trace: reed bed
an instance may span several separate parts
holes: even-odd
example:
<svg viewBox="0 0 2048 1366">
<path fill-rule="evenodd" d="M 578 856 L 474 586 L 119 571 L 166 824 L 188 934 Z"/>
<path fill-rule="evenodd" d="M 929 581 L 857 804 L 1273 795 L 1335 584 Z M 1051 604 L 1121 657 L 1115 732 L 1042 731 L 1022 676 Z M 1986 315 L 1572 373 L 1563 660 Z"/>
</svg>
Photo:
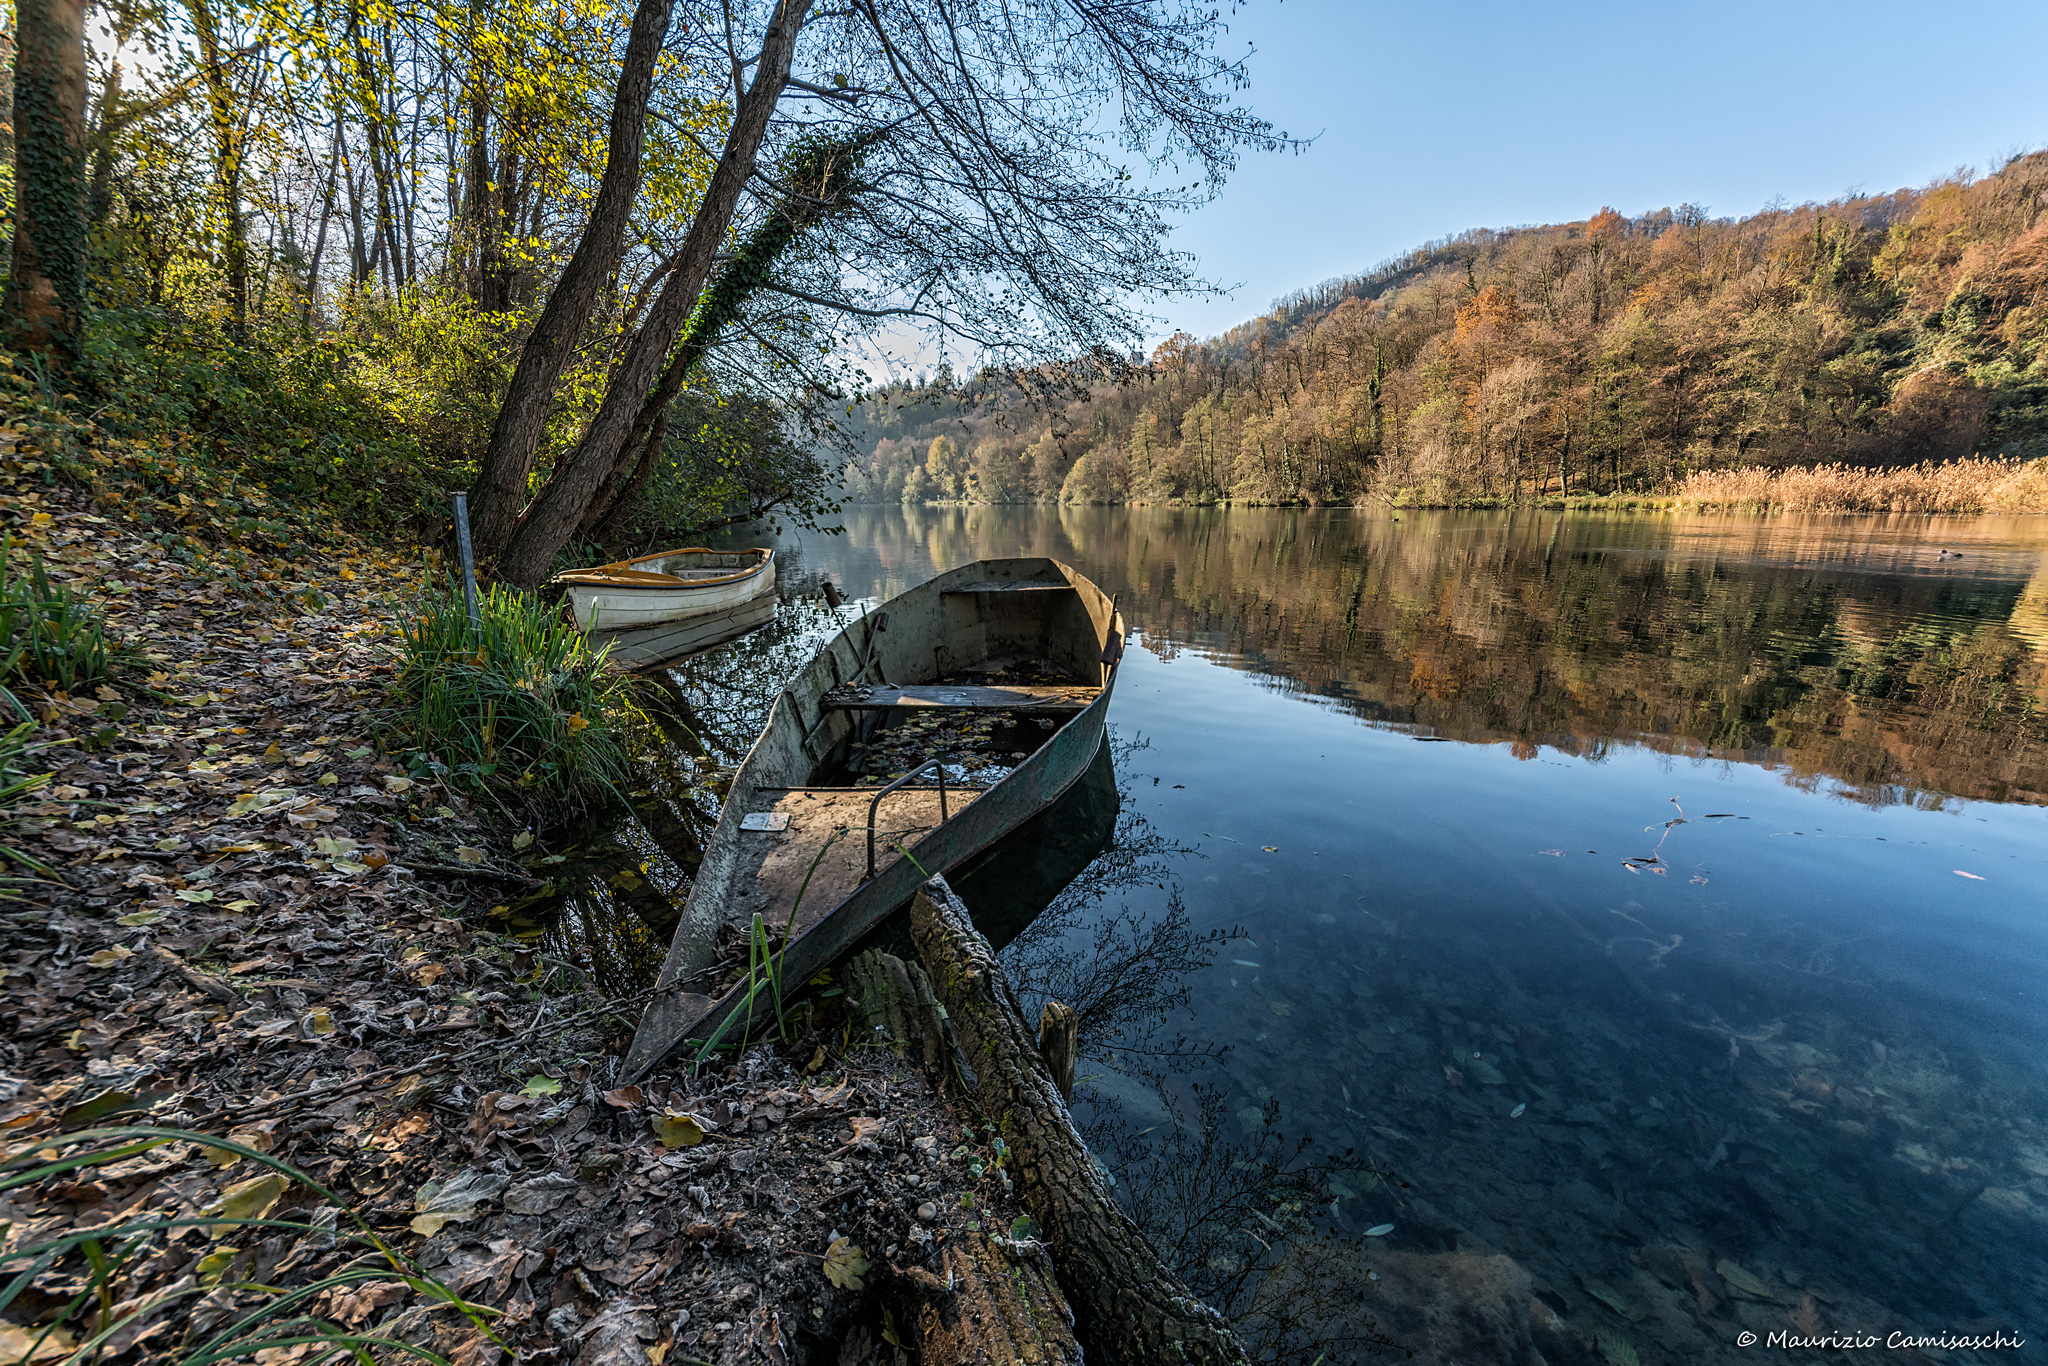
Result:
<svg viewBox="0 0 2048 1366">
<path fill-rule="evenodd" d="M 1673 491 L 1678 507 L 1688 510 L 1704 509 L 1833 513 L 2013 514 L 2048 513 L 2048 459 L 2024 460 L 1982 457 L 1896 468 L 1869 468 L 1835 465 L 1773 470 L 1757 467 L 1693 472 Z"/>
</svg>

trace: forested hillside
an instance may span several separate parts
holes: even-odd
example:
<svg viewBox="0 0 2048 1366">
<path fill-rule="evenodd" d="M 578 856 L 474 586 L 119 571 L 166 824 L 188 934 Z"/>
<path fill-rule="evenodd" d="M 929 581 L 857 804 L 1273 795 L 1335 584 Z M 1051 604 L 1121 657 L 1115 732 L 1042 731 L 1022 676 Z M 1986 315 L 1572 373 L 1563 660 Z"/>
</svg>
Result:
<svg viewBox="0 0 2048 1366">
<path fill-rule="evenodd" d="M 856 500 L 1348 502 L 1366 496 L 1428 503 L 1665 489 L 1695 472 L 1740 466 L 1899 465 L 1978 454 L 2048 455 L 2048 153 L 2033 153 L 1981 178 L 1960 174 L 1924 188 L 1717 219 L 1690 205 L 1629 218 L 1605 208 L 1585 222 L 1464 234 L 1282 300 L 1267 314 L 1204 343 L 1178 333 L 1137 366 L 1103 367 L 1062 394 L 1043 372 L 896 388 L 863 410 L 872 450 L 845 471 Z"/>
</svg>

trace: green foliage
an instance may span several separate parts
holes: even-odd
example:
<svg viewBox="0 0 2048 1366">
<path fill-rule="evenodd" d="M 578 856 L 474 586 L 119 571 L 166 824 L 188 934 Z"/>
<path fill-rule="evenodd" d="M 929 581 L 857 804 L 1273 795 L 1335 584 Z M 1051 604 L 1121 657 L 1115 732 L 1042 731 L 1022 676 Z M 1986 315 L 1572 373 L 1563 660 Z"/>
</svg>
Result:
<svg viewBox="0 0 2048 1366">
<path fill-rule="evenodd" d="M 601 796 L 619 800 L 630 785 L 631 734 L 646 719 L 632 677 L 612 669 L 604 651 L 591 651 L 583 635 L 537 598 L 494 585 L 479 596 L 479 624 L 471 625 L 460 589 L 429 593 L 420 600 L 403 629 L 398 689 L 403 705 L 396 718 L 418 747 L 416 765 L 495 799 L 548 798 L 578 805 Z"/>
<path fill-rule="evenodd" d="M 392 327 L 363 329 L 372 345 L 349 345 L 340 336 L 264 335 L 259 344 L 237 345 L 215 324 L 167 309 L 103 310 L 96 319 L 78 381 L 91 398 L 72 398 L 46 419 L 92 404 L 94 427 L 73 437 L 66 472 L 93 483 L 102 501 L 126 507 L 144 524 L 171 519 L 217 535 L 266 540 L 282 546 L 335 540 L 341 526 L 377 533 L 440 503 L 443 490 L 462 485 L 460 441 L 437 446 L 422 437 L 422 376 L 417 357 L 432 350 L 431 338 Z M 17 390 L 29 387 L 17 370 Z"/>
<path fill-rule="evenodd" d="M 348 1357 L 367 1362 L 373 1349 L 444 1365 L 442 1358 L 422 1347 L 375 1332 L 351 1332 L 322 1313 L 322 1299 L 370 1281 L 401 1281 L 421 1302 L 452 1308 L 484 1328 L 487 1314 L 386 1244 L 357 1213 L 300 1169 L 232 1140 L 178 1130 L 125 1126 L 80 1132 L 17 1151 L 0 1166 L 0 1195 L 19 1190 L 25 1198 L 54 1183 L 89 1179 L 92 1172 L 176 1143 L 191 1143 L 217 1158 L 250 1160 L 268 1174 L 229 1186 L 220 1210 L 195 1217 L 130 1216 L 81 1230 L 41 1231 L 39 1239 L 0 1253 L 0 1317 L 33 1282 L 69 1282 L 77 1287 L 61 1310 L 24 1329 L 0 1320 L 0 1332 L 29 1359 L 97 1360 L 112 1339 L 163 1314 L 186 1325 L 181 1341 L 160 1339 L 150 1356 L 182 1366 L 205 1366 L 310 1344 L 317 1350 L 299 1359 L 308 1363 Z M 193 1262 L 196 1275 L 155 1277 L 168 1247 L 202 1231 L 214 1250 Z M 345 1213 L 353 1228 L 324 1227 L 308 1219 L 267 1217 L 278 1205 L 294 1203 L 309 1194 Z M 236 1236 L 290 1247 L 258 1269 L 255 1255 L 228 1244 Z M 325 1266 L 318 1276 L 286 1274 L 293 1264 Z"/>
<path fill-rule="evenodd" d="M 775 515 L 805 526 L 838 510 L 830 474 L 812 452 L 791 439 L 782 409 L 769 401 L 725 397 L 694 387 L 676 397 L 665 451 L 622 531 L 621 542 L 672 542 L 710 529 Z"/>
<path fill-rule="evenodd" d="M 456 291 L 414 290 L 395 302 L 360 291 L 343 296 L 336 340 L 346 345 L 351 379 L 376 402 L 396 429 L 411 435 L 424 451 L 437 453 L 452 466 L 476 460 L 486 444 L 511 367 L 506 339 L 517 331 L 522 319 L 516 314 L 487 313 Z"/>
<path fill-rule="evenodd" d="M 38 684 L 70 693 L 105 680 L 112 674 L 116 652 L 106 643 L 103 618 L 90 605 L 63 585 L 50 584 L 41 556 L 32 554 L 27 575 L 16 573 L 11 566 L 12 538 L 0 538 L 0 689 L 11 684 Z"/>
</svg>

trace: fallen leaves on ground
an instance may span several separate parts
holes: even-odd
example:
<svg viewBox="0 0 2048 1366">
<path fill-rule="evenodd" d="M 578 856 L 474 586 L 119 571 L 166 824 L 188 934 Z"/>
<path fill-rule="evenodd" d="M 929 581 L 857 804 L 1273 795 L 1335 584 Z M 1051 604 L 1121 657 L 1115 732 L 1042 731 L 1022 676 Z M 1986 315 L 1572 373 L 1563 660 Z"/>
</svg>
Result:
<svg viewBox="0 0 2048 1366">
<path fill-rule="evenodd" d="M 36 697 L 54 777 L 16 837 L 61 883 L 31 912 L 0 915 L 0 1128 L 13 1146 L 105 1123 L 152 1122 L 197 1129 L 303 1169 L 346 1205 L 345 1211 L 230 1148 L 173 1143 L 126 1159 L 93 1179 L 0 1198 L 0 1221 L 21 1238 L 123 1215 L 191 1219 L 220 1236 L 176 1256 L 152 1254 L 130 1270 L 137 1293 L 165 1292 L 183 1276 L 306 1284 L 353 1255 L 339 1236 L 228 1234 L 221 1220 L 256 1216 L 345 1232 L 357 1217 L 440 1279 L 499 1311 L 493 1329 L 520 1354 L 720 1357 L 722 1344 L 776 1321 L 849 1332 L 862 1299 L 828 1279 L 818 1253 L 836 1231 L 851 1251 L 833 1265 L 857 1280 L 883 1261 L 923 1263 L 950 1229 L 1005 1198 L 952 1152 L 971 1142 L 919 1071 L 884 1052 L 837 1058 L 835 1033 L 804 1040 L 805 1074 L 759 1049 L 721 1077 L 662 1074 L 617 1086 L 619 1002 L 605 1008 L 531 943 L 485 930 L 521 828 L 494 830 L 462 795 L 380 749 L 392 606 L 420 585 L 419 567 L 369 549 L 317 561 L 205 545 L 176 527 L 144 536 L 62 487 L 0 511 L 0 527 L 44 553 L 51 575 L 102 606 L 136 663 L 90 697 Z M 429 1312 L 415 1288 L 394 1277 L 346 1287 L 320 1307 L 338 1322 L 423 1345 L 465 1366 L 503 1362 L 488 1336 Z M 166 1351 L 193 1320 L 180 1309 L 139 1327 L 121 1350 Z M 67 1263 L 25 1294 L 69 1297 Z M 12 1321 L 0 1324 L 0 1361 L 29 1351 Z M 52 1333 L 37 1358 L 66 1355 L 76 1339 Z M 950 1213 L 928 1226 L 914 1212 L 932 1201 Z"/>
<path fill-rule="evenodd" d="M 844 1237 L 831 1243 L 824 1257 L 823 1266 L 826 1275 L 833 1285 L 843 1289 L 860 1289 L 863 1284 L 862 1278 L 869 1269 L 869 1263 L 860 1247 L 853 1245 Z"/>
</svg>

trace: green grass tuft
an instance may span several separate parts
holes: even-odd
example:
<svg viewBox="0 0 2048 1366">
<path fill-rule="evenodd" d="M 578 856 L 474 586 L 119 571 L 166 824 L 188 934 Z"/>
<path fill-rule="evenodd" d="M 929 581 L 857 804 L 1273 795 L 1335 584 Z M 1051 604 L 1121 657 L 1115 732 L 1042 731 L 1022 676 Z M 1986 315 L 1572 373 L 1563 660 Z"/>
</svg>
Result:
<svg viewBox="0 0 2048 1366">
<path fill-rule="evenodd" d="M 634 679 L 613 669 L 555 609 L 510 588 L 493 586 L 479 597 L 480 623 L 472 626 L 459 589 L 426 594 L 402 628 L 400 691 L 404 703 L 400 721 L 428 765 L 459 785 L 492 797 L 550 798 L 580 805 L 598 798 L 622 799 L 630 780 L 632 734 L 647 721 Z"/>
<path fill-rule="evenodd" d="M 89 603 L 64 586 L 50 584 L 40 555 L 31 555 L 27 575 L 15 573 L 11 565 L 12 538 L 0 538 L 0 686 L 36 684 L 70 693 L 108 679 L 115 666 L 115 650 L 106 643 L 103 618 Z M 6 708 L 11 713 L 19 713 L 18 704 Z M 10 693 L 0 704 L 14 701 Z"/>
<path fill-rule="evenodd" d="M 30 758 L 44 746 L 30 739 L 36 728 L 32 721 L 23 721 L 0 732 L 0 901 L 23 900 L 23 889 L 46 879 L 53 870 L 17 845 L 14 837 L 22 824 L 15 808 L 35 797 L 52 781 L 51 772 L 33 772 L 29 766 Z M 12 696 L 0 687 L 0 702 L 13 702 Z"/>
<path fill-rule="evenodd" d="M 330 1191 L 292 1165 L 228 1139 L 177 1130 L 126 1126 L 48 1137 L 0 1162 L 0 1194 L 29 1195 L 170 1144 L 189 1143 L 218 1161 L 250 1160 L 269 1175 L 231 1188 L 221 1210 L 190 1217 L 134 1216 L 81 1228 L 39 1229 L 38 1239 L 0 1251 L 0 1345 L 22 1353 L 22 1359 L 87 1366 L 160 1317 L 183 1332 L 159 1336 L 150 1358 L 186 1366 L 259 1358 L 266 1352 L 310 1345 L 301 1366 L 327 1361 L 418 1360 L 445 1366 L 442 1356 L 384 1330 L 352 1331 L 325 1313 L 333 1299 L 366 1282 L 401 1282 L 423 1306 L 446 1307 L 488 1334 L 491 1311 L 470 1303 L 396 1251 Z M 69 1301 L 25 1315 L 16 1303 L 33 1282 L 72 1286 Z M 296 1213 L 308 1195 L 332 1207 L 330 1224 Z M 196 1241 L 210 1251 L 196 1259 L 172 1248 Z M 173 1278 L 166 1264 L 191 1263 L 197 1274 Z"/>
</svg>

